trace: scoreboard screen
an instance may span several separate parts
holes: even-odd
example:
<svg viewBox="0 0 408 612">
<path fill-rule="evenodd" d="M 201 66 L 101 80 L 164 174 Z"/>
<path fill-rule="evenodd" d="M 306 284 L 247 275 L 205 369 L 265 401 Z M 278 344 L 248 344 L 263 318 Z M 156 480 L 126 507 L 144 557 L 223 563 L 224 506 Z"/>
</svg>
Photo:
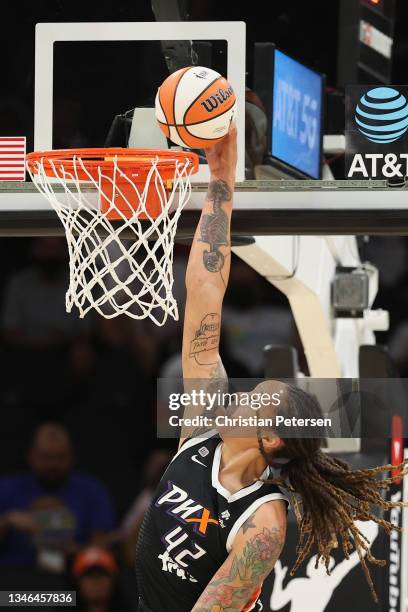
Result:
<svg viewBox="0 0 408 612">
<path fill-rule="evenodd" d="M 263 103 L 268 118 L 268 155 L 270 163 L 279 167 L 295 178 L 321 179 L 321 166 L 324 123 L 323 119 L 325 76 L 309 68 L 280 50 L 272 43 L 255 43 L 254 89 Z"/>
<path fill-rule="evenodd" d="M 272 108 L 271 141 L 272 145 L 271 151 L 272 156 L 310 177 L 319 179 L 321 175 L 322 114 L 323 98 L 323 77 L 275 48 Z"/>
</svg>

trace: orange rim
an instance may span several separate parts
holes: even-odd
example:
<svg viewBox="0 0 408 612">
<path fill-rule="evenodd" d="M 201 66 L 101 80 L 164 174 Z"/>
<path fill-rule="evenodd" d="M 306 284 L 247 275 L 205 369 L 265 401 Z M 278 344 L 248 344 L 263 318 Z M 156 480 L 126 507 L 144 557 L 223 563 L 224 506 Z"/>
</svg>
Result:
<svg viewBox="0 0 408 612">
<path fill-rule="evenodd" d="M 132 179 L 136 179 L 138 183 L 147 176 L 151 168 L 153 161 L 157 161 L 157 165 L 160 175 L 167 180 L 174 178 L 174 172 L 177 165 L 189 163 L 191 167 L 191 173 L 197 173 L 199 165 L 198 155 L 192 152 L 154 149 L 134 149 L 110 147 L 106 148 L 89 148 L 67 149 L 34 152 L 27 155 L 27 163 L 31 173 L 36 174 L 40 163 L 47 177 L 56 177 L 56 171 L 59 167 L 79 180 L 99 179 L 99 174 L 101 170 L 109 174 L 116 165 L 125 174 Z M 81 165 L 76 161 L 81 160 Z"/>
</svg>

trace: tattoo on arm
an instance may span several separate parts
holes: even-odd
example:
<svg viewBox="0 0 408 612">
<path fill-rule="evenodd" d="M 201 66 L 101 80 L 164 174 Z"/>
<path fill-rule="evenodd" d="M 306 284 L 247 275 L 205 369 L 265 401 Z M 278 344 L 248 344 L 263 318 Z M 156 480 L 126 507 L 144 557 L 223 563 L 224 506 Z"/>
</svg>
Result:
<svg viewBox="0 0 408 612">
<path fill-rule="evenodd" d="M 230 564 L 226 567 L 220 568 L 201 596 L 192 612 L 239 612 L 250 602 L 255 602 L 259 596 L 262 582 L 272 569 L 281 554 L 284 540 L 281 530 L 277 528 L 268 529 L 264 527 L 262 531 L 253 536 L 246 544 L 241 554 L 234 556 Z"/>
<path fill-rule="evenodd" d="M 201 221 L 200 228 L 201 235 L 200 242 L 208 243 L 210 248 L 205 250 L 203 254 L 203 262 L 206 269 L 210 272 L 221 272 L 225 262 L 225 258 L 223 254 L 220 250 L 220 246 L 229 246 L 229 220 L 228 216 L 222 208 L 223 203 L 232 199 L 232 191 L 225 181 L 220 179 L 209 183 L 207 198 L 213 205 L 213 212 L 208 214 L 204 214 Z"/>
<path fill-rule="evenodd" d="M 256 526 L 253 521 L 254 521 L 255 513 L 254 513 L 243 523 L 242 527 L 243 533 L 244 534 L 251 528 L 256 528 Z"/>
<path fill-rule="evenodd" d="M 218 313 L 207 313 L 201 322 L 199 329 L 195 331 L 194 339 L 190 342 L 190 357 L 195 359 L 196 363 L 200 365 L 212 365 L 212 363 L 208 363 L 205 358 L 205 351 L 208 351 L 218 349 L 220 333 L 220 317 Z M 213 362 L 215 366 L 217 362 Z"/>
</svg>

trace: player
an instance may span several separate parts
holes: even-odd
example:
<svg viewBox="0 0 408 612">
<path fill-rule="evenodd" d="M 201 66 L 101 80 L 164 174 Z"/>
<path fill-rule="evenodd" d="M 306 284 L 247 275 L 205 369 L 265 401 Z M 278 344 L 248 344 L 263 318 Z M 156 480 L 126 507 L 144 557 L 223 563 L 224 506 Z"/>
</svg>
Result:
<svg viewBox="0 0 408 612">
<path fill-rule="evenodd" d="M 288 501 L 281 487 L 270 481 L 277 458 L 283 460 L 280 484 L 297 494 L 300 504 L 293 500 L 301 531 L 294 571 L 309 555 L 317 553 L 329 573 L 330 553 L 334 547 L 343 546 L 346 557 L 354 547 L 359 555 L 373 593 L 373 586 L 364 559 L 369 546 L 354 521 L 373 520 L 389 532 L 393 526 L 371 514 L 373 505 L 386 509 L 394 505 L 383 500 L 380 493 L 388 481 L 375 478 L 390 467 L 354 471 L 342 461 L 321 452 L 322 438 L 281 439 L 271 430 L 259 430 L 257 435 L 242 437 L 214 433 L 181 440 L 179 450 L 162 478 L 141 528 L 137 551 L 137 579 L 140 598 L 139 612 L 240 612 L 263 609 L 259 597 L 263 582 L 279 559 L 285 540 Z M 206 151 L 211 177 L 201 217 L 192 245 L 186 276 L 187 295 L 183 340 L 183 375 L 187 388 L 189 380 L 226 381 L 226 375 L 218 351 L 222 304 L 228 281 L 230 264 L 230 229 L 236 166 L 236 128 L 232 128 L 223 140 Z M 280 409 L 291 417 L 320 417 L 320 408 L 315 400 L 297 388 L 285 386 Z M 282 388 L 282 383 L 272 381 L 264 383 L 273 391 Z M 381 563 L 368 554 L 370 562 Z"/>
</svg>

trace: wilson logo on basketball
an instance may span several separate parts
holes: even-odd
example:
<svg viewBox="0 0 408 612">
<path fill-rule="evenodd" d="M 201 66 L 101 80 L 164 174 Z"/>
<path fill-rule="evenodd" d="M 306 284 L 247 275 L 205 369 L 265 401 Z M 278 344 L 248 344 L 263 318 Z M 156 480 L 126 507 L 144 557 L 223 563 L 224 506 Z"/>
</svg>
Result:
<svg viewBox="0 0 408 612">
<path fill-rule="evenodd" d="M 229 89 L 224 89 L 220 88 L 216 93 L 208 97 L 208 98 L 201 102 L 201 104 L 207 112 L 211 112 L 217 108 L 221 104 L 222 104 L 231 97 L 234 93 L 232 87 L 227 88 Z"/>
<path fill-rule="evenodd" d="M 204 70 L 203 71 L 196 73 L 198 72 L 194 72 L 194 74 L 197 78 L 204 79 L 209 75 L 208 71 Z"/>
</svg>

